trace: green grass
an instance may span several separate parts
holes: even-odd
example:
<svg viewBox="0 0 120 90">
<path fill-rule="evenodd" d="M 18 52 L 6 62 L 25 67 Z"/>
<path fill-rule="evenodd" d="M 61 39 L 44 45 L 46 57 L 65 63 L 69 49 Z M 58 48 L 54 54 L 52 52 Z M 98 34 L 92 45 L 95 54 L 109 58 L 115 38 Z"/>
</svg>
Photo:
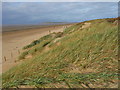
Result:
<svg viewBox="0 0 120 90">
<path fill-rule="evenodd" d="M 17 66 L 11 69 L 5 73 L 3 75 L 3 87 L 5 88 L 14 87 L 18 87 L 22 85 L 27 85 L 35 87 L 52 88 L 60 88 L 65 87 L 63 88 L 84 87 L 89 87 L 87 88 L 94 87 L 102 88 L 105 87 L 111 87 L 111 85 L 116 85 L 117 81 L 117 70 L 118 66 L 117 55 L 118 46 L 117 41 L 118 40 L 117 35 L 117 25 L 114 25 L 112 20 L 112 23 L 107 20 L 109 19 L 104 19 L 100 20 L 96 20 L 90 21 L 87 22 L 91 22 L 91 26 L 87 28 L 83 29 L 79 29 L 83 24 L 84 23 L 80 23 L 75 25 L 68 28 L 61 34 L 53 34 L 43 37 L 41 42 L 29 48 L 28 54 L 30 53 L 34 53 L 33 57 L 32 58 Z M 63 38 L 57 42 L 53 42 L 56 38 L 57 37 L 63 37 L 64 35 L 64 38 Z M 49 50 L 45 52 L 44 51 L 47 44 L 49 48 L 49 44 L 51 44 L 50 46 L 50 50 Z M 35 54 L 36 50 L 38 50 L 37 53 L 36 52 Z"/>
<path fill-rule="evenodd" d="M 45 40 L 49 40 L 47 39 L 52 38 L 52 35 L 50 34 L 51 35 L 47 35 L 43 37 L 38 40 L 36 40 L 32 42 L 30 42 L 32 43 L 26 46 L 22 48 L 24 49 L 28 49 L 36 45 Z"/>
<path fill-rule="evenodd" d="M 31 46 L 31 49 L 30 46 L 28 50 L 28 47 L 26 48 L 27 50 L 20 54 L 19 58 L 18 59 L 18 60 L 25 59 L 26 56 L 29 55 L 35 55 L 37 53 L 42 51 L 46 45 L 47 45 L 53 40 L 51 39 L 47 40 L 45 40 L 40 43 L 38 43 L 35 45 Z M 33 43 L 29 44 L 32 45 L 32 44 Z"/>
<path fill-rule="evenodd" d="M 23 48 L 23 49 L 27 49 L 32 47 L 35 46 L 35 45 L 40 43 L 40 40 L 36 40 L 34 41 L 30 44 L 24 47 Z"/>
<path fill-rule="evenodd" d="M 61 32 L 57 32 L 59 33 L 54 33 L 44 36 L 38 40 L 36 40 L 32 42 L 30 42 L 32 43 L 28 45 L 22 48 L 24 49 L 22 50 L 27 49 L 32 48 L 32 47 L 44 42 L 44 41 L 48 40 L 52 40 L 56 38 L 62 37 L 63 35 L 63 33 Z M 45 43 L 47 44 L 46 45 L 50 43 L 50 41 L 49 41 Z M 44 45 L 43 44 L 43 46 L 44 46 Z"/>
<path fill-rule="evenodd" d="M 25 59 L 25 56 L 28 55 L 28 51 L 23 52 L 19 57 L 19 60 L 24 59 Z"/>
</svg>

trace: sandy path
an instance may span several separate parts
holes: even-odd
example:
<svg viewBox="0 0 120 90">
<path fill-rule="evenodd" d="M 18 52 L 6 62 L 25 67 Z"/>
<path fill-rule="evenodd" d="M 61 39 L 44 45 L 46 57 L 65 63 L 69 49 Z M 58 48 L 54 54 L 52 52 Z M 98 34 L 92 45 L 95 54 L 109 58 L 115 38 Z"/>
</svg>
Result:
<svg viewBox="0 0 120 90">
<path fill-rule="evenodd" d="M 10 69 L 12 67 L 20 63 L 21 62 L 15 62 L 15 59 L 16 61 L 19 55 L 19 52 L 21 52 L 23 47 L 27 45 L 33 41 L 34 40 L 38 39 L 43 36 L 49 34 L 49 30 L 52 32 L 50 33 L 55 32 L 61 32 L 65 29 L 64 28 L 63 26 L 60 26 L 55 28 L 53 27 L 48 28 L 36 29 L 27 30 L 19 31 L 7 32 L 3 33 L 2 42 L 3 47 L 2 48 L 2 63 L 1 62 L 0 64 L 2 64 L 2 68 L 2 72 L 0 72 L 1 73 L 3 73 Z"/>
</svg>

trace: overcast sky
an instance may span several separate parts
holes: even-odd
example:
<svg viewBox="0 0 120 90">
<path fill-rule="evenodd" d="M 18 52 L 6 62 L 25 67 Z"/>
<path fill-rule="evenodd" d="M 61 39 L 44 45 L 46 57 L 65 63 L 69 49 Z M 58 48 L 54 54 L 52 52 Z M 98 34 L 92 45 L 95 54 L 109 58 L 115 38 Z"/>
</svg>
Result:
<svg viewBox="0 0 120 90">
<path fill-rule="evenodd" d="M 38 24 L 44 22 L 79 22 L 87 20 L 103 18 L 108 18 L 117 17 L 118 15 L 118 3 L 116 2 L 100 2 L 102 3 L 98 2 L 65 2 L 45 2 L 5 2 L 1 5 L 3 5 L 2 10 L 2 20 L 4 25 L 7 24 Z"/>
</svg>

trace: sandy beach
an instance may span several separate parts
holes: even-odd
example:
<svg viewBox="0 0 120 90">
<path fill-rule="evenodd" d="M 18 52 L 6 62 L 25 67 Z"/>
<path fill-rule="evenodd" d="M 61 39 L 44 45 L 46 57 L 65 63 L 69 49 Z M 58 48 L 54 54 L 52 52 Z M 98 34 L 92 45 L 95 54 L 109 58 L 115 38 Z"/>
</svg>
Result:
<svg viewBox="0 0 120 90">
<path fill-rule="evenodd" d="M 55 27 L 49 27 L 37 29 L 21 30 L 17 31 L 3 32 L 2 37 L 2 61 L 1 65 L 2 63 L 2 73 L 6 72 L 8 70 L 12 67 L 24 61 L 15 62 L 18 58 L 19 54 L 22 52 L 22 48 L 27 45 L 31 43 L 33 41 L 39 39 L 39 38 L 48 34 L 49 34 L 49 31 L 51 31 L 51 33 L 54 32 L 62 32 L 64 30 L 65 26 L 59 26 Z M 67 26 L 69 26 L 68 24 Z"/>
</svg>

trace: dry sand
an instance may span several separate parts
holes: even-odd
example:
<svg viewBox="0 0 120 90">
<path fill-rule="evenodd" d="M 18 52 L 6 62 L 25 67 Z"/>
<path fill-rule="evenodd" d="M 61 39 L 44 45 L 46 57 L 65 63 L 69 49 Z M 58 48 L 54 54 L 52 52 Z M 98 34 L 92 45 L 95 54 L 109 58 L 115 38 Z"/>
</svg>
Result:
<svg viewBox="0 0 120 90">
<path fill-rule="evenodd" d="M 54 27 L 49 27 L 37 29 L 23 30 L 15 31 L 7 32 L 3 32 L 2 37 L 3 35 L 2 40 L 2 63 L 1 62 L 0 64 L 2 64 L 2 68 L 2 72 L 0 72 L 1 73 L 3 73 L 10 69 L 12 67 L 24 61 L 16 62 L 15 61 L 17 60 L 20 53 L 18 52 L 22 52 L 22 48 L 27 45 L 31 43 L 34 40 L 39 39 L 39 38 L 48 34 L 49 34 L 49 30 L 52 32 L 50 33 L 55 32 L 62 32 L 64 30 L 64 26 L 57 26 L 56 28 Z"/>
</svg>

